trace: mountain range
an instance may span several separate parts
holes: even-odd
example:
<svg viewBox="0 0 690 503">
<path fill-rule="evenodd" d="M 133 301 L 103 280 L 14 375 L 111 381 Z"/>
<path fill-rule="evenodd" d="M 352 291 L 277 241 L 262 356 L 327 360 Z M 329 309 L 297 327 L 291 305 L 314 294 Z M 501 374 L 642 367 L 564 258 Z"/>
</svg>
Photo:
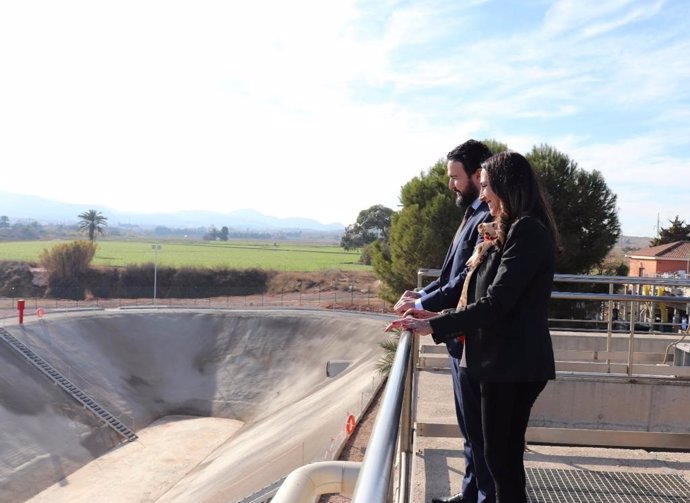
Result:
<svg viewBox="0 0 690 503">
<path fill-rule="evenodd" d="M 313 219 L 298 217 L 282 218 L 265 215 L 253 209 L 243 209 L 225 213 L 205 211 L 185 211 L 165 213 L 133 213 L 117 211 L 103 206 L 66 203 L 39 197 L 0 191 L 0 216 L 7 216 L 11 223 L 22 221 L 35 221 L 42 224 L 61 224 L 70 225 L 78 223 L 78 214 L 91 209 L 99 211 L 108 218 L 109 227 L 130 226 L 150 227 L 163 226 L 175 228 L 193 228 L 214 226 L 218 228 L 225 226 L 236 229 L 269 230 L 310 230 L 326 232 L 344 231 L 345 225 L 340 223 L 324 224 Z"/>
</svg>

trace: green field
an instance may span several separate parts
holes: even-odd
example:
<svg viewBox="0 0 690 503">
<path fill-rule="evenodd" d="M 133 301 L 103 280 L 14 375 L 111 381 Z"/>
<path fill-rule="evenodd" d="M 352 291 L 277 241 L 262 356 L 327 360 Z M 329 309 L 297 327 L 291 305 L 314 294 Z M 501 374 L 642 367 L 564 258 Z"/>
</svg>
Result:
<svg viewBox="0 0 690 503">
<path fill-rule="evenodd" d="M 329 245 L 312 245 L 296 243 L 251 242 L 229 241 L 224 242 L 188 241 L 158 241 L 161 247 L 158 253 L 158 265 L 173 267 L 224 267 L 236 269 L 254 268 L 271 269 L 282 271 L 315 271 L 331 269 L 361 271 L 369 271 L 372 267 L 359 265 L 359 252 L 346 252 L 340 247 Z M 104 240 L 97 242 L 98 248 L 92 265 L 119 267 L 128 265 L 154 263 L 153 241 L 116 241 Z M 21 241 L 0 243 L 0 260 L 23 261 L 37 263 L 41 252 L 65 241 Z"/>
</svg>

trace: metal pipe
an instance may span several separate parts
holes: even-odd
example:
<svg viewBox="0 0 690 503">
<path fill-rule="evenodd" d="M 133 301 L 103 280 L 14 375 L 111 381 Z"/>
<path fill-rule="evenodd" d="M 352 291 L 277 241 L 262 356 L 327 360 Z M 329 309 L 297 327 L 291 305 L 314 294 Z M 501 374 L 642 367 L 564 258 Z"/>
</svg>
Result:
<svg viewBox="0 0 690 503">
<path fill-rule="evenodd" d="M 554 282 L 591 283 L 608 283 L 632 285 L 651 285 L 674 286 L 690 286 L 690 278 L 674 278 L 652 277 L 616 276 L 581 275 L 561 274 L 554 274 Z"/>
<path fill-rule="evenodd" d="M 607 343 L 606 347 L 607 353 L 610 353 L 612 349 L 612 342 L 613 320 L 613 300 L 609 298 L 608 303 L 608 312 L 607 335 Z M 613 295 L 614 291 L 614 284 L 609 282 L 609 295 Z M 606 361 L 607 365 L 607 372 L 611 373 L 610 372 L 610 367 L 611 361 L 608 357 Z"/>
<path fill-rule="evenodd" d="M 400 452 L 400 464 L 401 462 L 400 477 L 398 487 L 398 493 L 395 501 L 398 503 L 408 503 L 410 500 L 409 496 L 411 483 L 411 470 L 405 468 L 411 467 L 411 453 L 407 451 Z"/>
<path fill-rule="evenodd" d="M 651 285 L 674 286 L 683 286 L 690 287 L 690 278 L 670 278 L 648 277 L 620 276 L 578 275 L 572 274 L 554 274 L 554 283 L 562 282 L 577 283 L 591 283 L 595 284 L 608 283 L 630 285 Z M 436 277 L 440 275 L 441 269 L 418 269 L 418 286 L 421 287 L 421 277 Z"/>
<path fill-rule="evenodd" d="M 610 300 L 652 302 L 650 301 L 671 302 L 686 302 L 690 301 L 690 297 L 672 296 L 660 296 L 653 298 L 649 295 L 635 294 L 619 294 L 597 293 L 569 292 L 563 292 L 553 291 L 550 298 L 557 299 L 584 300 L 592 300 L 605 301 Z"/>
<path fill-rule="evenodd" d="M 633 356 L 634 352 L 633 352 L 635 329 L 636 313 L 638 309 L 637 302 L 631 300 L 630 326 L 628 354 L 628 365 L 627 372 L 628 376 L 632 375 Z"/>
<path fill-rule="evenodd" d="M 352 503 L 385 503 L 388 496 L 392 474 L 396 443 L 400 422 L 406 374 L 412 346 L 413 334 L 405 330 L 401 335 L 380 406 L 352 498 Z"/>
<path fill-rule="evenodd" d="M 285 480 L 276 494 L 271 500 L 272 503 L 312 503 L 319 495 L 334 493 L 348 495 L 352 494 L 361 466 L 361 462 L 335 461 L 327 461 L 305 465 L 293 471 Z"/>
<path fill-rule="evenodd" d="M 409 490 L 409 479 L 411 468 L 411 455 L 413 447 L 413 418 L 414 414 L 413 403 L 413 396 L 414 362 L 415 358 L 414 351 L 411 351 L 412 357 L 407 359 L 407 368 L 404 387 L 403 401 L 401 411 L 399 440 L 398 451 L 399 474 L 398 487 L 398 496 L 397 501 L 400 503 L 405 503 L 410 500 L 408 496 Z M 419 336 L 413 335 L 412 349 L 417 348 Z"/>
</svg>

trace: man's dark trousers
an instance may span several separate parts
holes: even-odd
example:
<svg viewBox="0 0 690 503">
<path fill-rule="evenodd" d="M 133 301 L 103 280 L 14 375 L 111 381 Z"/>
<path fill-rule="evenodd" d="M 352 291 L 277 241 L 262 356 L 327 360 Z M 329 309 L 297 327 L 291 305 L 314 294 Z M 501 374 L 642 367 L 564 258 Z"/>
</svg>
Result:
<svg viewBox="0 0 690 503">
<path fill-rule="evenodd" d="M 481 393 L 479 383 L 472 380 L 464 367 L 460 367 L 460 359 L 450 356 L 457 421 L 464 438 L 465 475 L 462 484 L 462 494 L 467 503 L 496 503 L 493 480 L 484 459 L 484 447 L 481 416 Z"/>
<path fill-rule="evenodd" d="M 433 292 L 423 298 L 422 305 L 424 309 L 437 312 L 457 306 L 467 271 L 466 264 L 480 238 L 477 228 L 479 223 L 490 220 L 489 208 L 483 201 L 468 219 L 459 228 L 459 235 L 449 248 L 439 278 L 425 287 Z M 489 477 L 486 492 L 491 493 L 491 498 L 484 500 L 478 493 L 476 481 L 485 482 L 483 474 L 489 472 L 483 460 L 483 441 L 481 435 L 481 413 L 471 414 L 469 418 L 470 432 L 466 428 L 466 421 L 463 417 L 463 400 L 460 382 L 459 361 L 462 355 L 463 345 L 453 339 L 446 342 L 448 353 L 450 355 L 455 407 L 458 424 L 465 439 L 465 454 L 466 474 L 463 480 L 463 495 L 468 503 L 494 503 L 493 494 L 493 479 Z M 479 432 L 480 454 L 481 467 L 479 469 L 481 478 L 477 479 L 475 466 L 477 463 L 468 434 L 475 431 L 475 425 Z M 480 411 L 479 393 L 477 392 L 476 410 Z"/>
</svg>

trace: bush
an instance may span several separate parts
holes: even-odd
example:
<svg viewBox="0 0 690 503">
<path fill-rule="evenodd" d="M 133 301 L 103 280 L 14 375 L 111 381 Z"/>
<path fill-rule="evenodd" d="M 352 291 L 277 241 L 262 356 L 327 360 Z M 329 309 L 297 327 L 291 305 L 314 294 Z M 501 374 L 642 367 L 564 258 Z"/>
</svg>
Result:
<svg viewBox="0 0 690 503">
<path fill-rule="evenodd" d="M 116 298 L 121 297 L 120 272 L 116 269 L 90 269 L 84 276 L 85 286 L 90 296 L 98 298 Z"/>
<path fill-rule="evenodd" d="M 86 288 L 97 298 L 140 298 L 153 296 L 154 274 L 156 275 L 156 297 L 161 298 L 191 298 L 258 294 L 266 292 L 270 272 L 256 269 L 238 270 L 223 268 L 181 268 L 159 267 L 155 269 L 153 264 L 127 266 L 125 269 L 91 270 L 84 276 Z"/>
<path fill-rule="evenodd" d="M 96 253 L 97 245 L 88 241 L 81 240 L 68 243 L 57 245 L 50 249 L 44 249 L 40 256 L 40 262 L 43 267 L 52 274 L 56 274 L 59 277 L 65 278 L 70 276 L 81 275 L 85 274 L 88 270 L 91 262 Z"/>
<path fill-rule="evenodd" d="M 273 295 L 317 289 L 324 291 L 342 290 L 377 291 L 377 279 L 373 273 L 357 274 L 335 270 L 315 272 L 278 272 L 273 270 L 214 268 L 181 268 L 159 267 L 155 270 L 153 263 L 122 268 L 78 268 L 78 255 L 72 246 L 67 252 L 61 245 L 45 253 L 45 264 L 54 267 L 54 271 L 46 271 L 48 287 L 33 285 L 34 275 L 29 263 L 19 262 L 0 262 L 0 296 L 15 297 L 46 297 L 77 300 L 88 298 L 151 298 L 153 294 L 154 270 L 156 271 L 156 294 L 158 298 L 204 298 L 222 296 L 238 296 L 264 294 Z M 75 271 L 70 275 L 64 275 L 67 270 Z"/>
<path fill-rule="evenodd" d="M 96 252 L 97 245 L 91 242 L 81 240 L 54 246 L 50 250 L 44 249 L 40 256 L 40 263 L 49 273 L 48 288 L 47 295 L 58 298 L 81 300 L 85 298 L 85 278 L 89 270 L 89 266 Z"/>
</svg>

